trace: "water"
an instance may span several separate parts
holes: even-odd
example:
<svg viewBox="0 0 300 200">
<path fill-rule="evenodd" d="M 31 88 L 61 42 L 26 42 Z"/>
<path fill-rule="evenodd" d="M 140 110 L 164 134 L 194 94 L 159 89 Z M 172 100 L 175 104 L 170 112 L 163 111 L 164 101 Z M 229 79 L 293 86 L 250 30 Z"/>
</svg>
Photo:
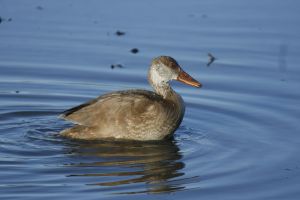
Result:
<svg viewBox="0 0 300 200">
<path fill-rule="evenodd" d="M 298 10 L 300 3 L 292 0 L 275 2 L 270 0 L 256 1 L 201 1 L 193 0 L 187 1 L 87 1 L 77 0 L 53 1 L 31 0 L 24 1 L 2 0 L 0 6 L 0 199 L 142 199 L 256 199 L 300 199 L 300 170 L 299 143 L 300 92 L 299 88 L 300 16 Z M 196 89 L 173 82 L 174 89 L 182 95 L 186 103 L 185 117 L 173 140 L 154 143 L 122 142 L 81 142 L 61 138 L 57 133 L 71 124 L 56 117 L 64 110 L 107 92 L 132 88 L 149 88 L 146 79 L 146 72 L 152 58 L 159 55 L 169 55 L 177 59 L 184 69 L 203 83 L 204 88 Z M 217 59 L 207 68 L 208 53 L 213 54 Z M 125 35 L 115 35 L 116 31 L 124 31 Z M 135 54 L 131 53 L 134 47 L 140 51 Z M 111 65 L 123 65 L 112 69 Z"/>
</svg>

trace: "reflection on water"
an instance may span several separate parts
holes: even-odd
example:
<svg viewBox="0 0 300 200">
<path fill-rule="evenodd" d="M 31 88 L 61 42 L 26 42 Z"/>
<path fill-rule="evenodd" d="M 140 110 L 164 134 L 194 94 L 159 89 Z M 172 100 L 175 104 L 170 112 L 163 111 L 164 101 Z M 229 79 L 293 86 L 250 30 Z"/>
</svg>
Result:
<svg viewBox="0 0 300 200">
<path fill-rule="evenodd" d="M 128 192 L 131 193 L 137 193 L 146 192 L 155 193 L 176 191 L 185 187 L 178 185 L 173 185 L 170 179 L 184 175 L 182 171 L 185 165 L 181 160 L 182 156 L 179 149 L 174 140 L 169 141 L 157 142 L 147 142 L 143 143 L 133 142 L 115 142 L 109 141 L 87 142 L 79 143 L 76 147 L 72 148 L 71 155 L 73 156 L 80 157 L 80 162 L 67 164 L 67 166 L 76 167 L 80 168 L 80 173 L 67 175 L 71 178 L 80 176 L 83 177 L 94 177 L 95 182 L 91 183 L 87 183 L 88 185 L 109 186 L 116 186 L 135 183 L 145 183 L 147 186 L 140 191 Z"/>
</svg>

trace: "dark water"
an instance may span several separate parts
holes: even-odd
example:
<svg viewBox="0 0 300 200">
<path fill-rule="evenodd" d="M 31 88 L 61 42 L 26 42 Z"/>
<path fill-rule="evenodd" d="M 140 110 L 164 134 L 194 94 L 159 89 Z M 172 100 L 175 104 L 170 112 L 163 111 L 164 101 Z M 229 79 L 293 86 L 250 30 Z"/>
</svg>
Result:
<svg viewBox="0 0 300 200">
<path fill-rule="evenodd" d="M 248 1 L 228 0 L 200 1 L 196 0 L 184 1 L 96 1 L 68 0 L 62 1 L 22 0 L 0 0 L 0 199 L 7 199 L 166 199 L 281 199 L 300 199 L 300 159 L 299 154 L 300 130 L 300 68 L 300 22 L 299 1 Z M 57 133 L 71 124 L 57 118 L 60 112 L 106 92 L 131 88 L 149 88 L 146 79 L 146 71 L 152 58 L 159 55 L 170 55 L 177 59 L 184 69 L 204 84 L 201 90 L 174 83 L 174 88 L 183 96 L 187 107 L 185 117 L 173 140 L 156 143 L 77 142 L 61 138 Z M 217 59 L 207 68 L 208 53 L 213 54 Z M 135 54 L 131 52 L 134 47 L 140 50 Z M 118 30 L 126 34 L 115 34 Z"/>
</svg>

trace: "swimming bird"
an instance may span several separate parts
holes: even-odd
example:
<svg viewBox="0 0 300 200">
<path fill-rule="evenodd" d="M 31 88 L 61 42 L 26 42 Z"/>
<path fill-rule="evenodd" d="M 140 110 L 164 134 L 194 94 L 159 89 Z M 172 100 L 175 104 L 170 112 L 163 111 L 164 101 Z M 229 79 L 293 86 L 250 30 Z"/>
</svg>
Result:
<svg viewBox="0 0 300 200">
<path fill-rule="evenodd" d="M 196 87 L 201 87 L 201 83 L 194 79 L 181 68 L 174 58 L 167 56 L 160 56 L 153 59 L 148 72 L 148 80 L 154 91 L 150 91 L 137 89 L 113 92 L 100 96 L 97 98 L 63 112 L 60 117 L 75 123 L 76 125 L 61 132 L 62 135 L 70 138 L 87 140 L 98 139 L 106 139 L 137 140 L 141 141 L 160 140 L 171 137 L 175 131 L 179 126 L 183 118 L 185 111 L 185 105 L 180 95 L 175 92 L 170 86 L 169 81 L 174 80 Z"/>
</svg>

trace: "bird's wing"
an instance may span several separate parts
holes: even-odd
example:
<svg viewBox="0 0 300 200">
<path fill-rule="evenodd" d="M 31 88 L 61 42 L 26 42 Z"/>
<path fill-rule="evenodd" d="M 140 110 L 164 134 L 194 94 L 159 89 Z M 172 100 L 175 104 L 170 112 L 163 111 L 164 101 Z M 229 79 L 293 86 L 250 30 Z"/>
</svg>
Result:
<svg viewBox="0 0 300 200">
<path fill-rule="evenodd" d="M 125 91 L 114 92 L 104 95 L 80 105 L 65 111 L 60 117 L 73 122 L 81 125 L 97 127 L 103 124 L 107 124 L 114 123 L 114 125 L 122 124 L 126 119 L 130 124 L 130 120 L 134 122 L 140 120 L 145 121 L 147 120 L 142 118 L 151 118 L 163 113 L 167 105 L 162 97 L 153 92 L 142 90 L 129 90 Z"/>
</svg>

